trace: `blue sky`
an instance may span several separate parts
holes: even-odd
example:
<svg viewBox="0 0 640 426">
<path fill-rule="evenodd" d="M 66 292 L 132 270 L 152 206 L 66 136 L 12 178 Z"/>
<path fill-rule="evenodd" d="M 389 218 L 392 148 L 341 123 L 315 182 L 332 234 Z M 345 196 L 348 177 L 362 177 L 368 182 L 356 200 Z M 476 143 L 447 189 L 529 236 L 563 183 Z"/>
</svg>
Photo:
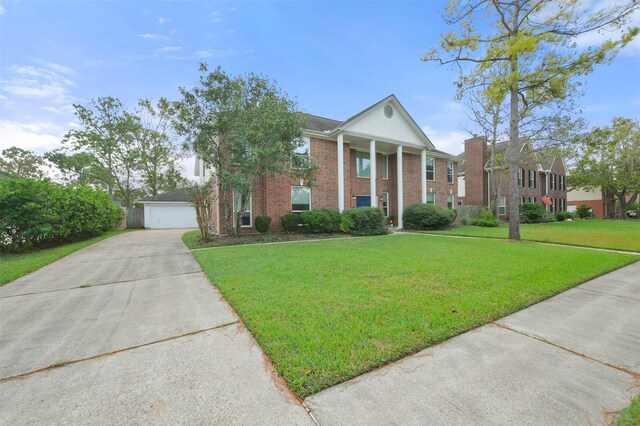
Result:
<svg viewBox="0 0 640 426">
<path fill-rule="evenodd" d="M 1 60 L 0 65 L 0 149 L 15 145 L 41 153 L 56 147 L 65 132 L 78 125 L 70 105 L 106 95 L 118 97 L 131 107 L 142 97 L 156 99 L 161 96 L 176 100 L 179 86 L 190 87 L 197 83 L 199 62 L 205 61 L 212 67 L 219 65 L 229 73 L 259 72 L 277 80 L 279 85 L 298 101 L 302 110 L 334 119 L 345 119 L 393 92 L 439 149 L 456 154 L 461 152 L 465 133 L 461 128 L 467 121 L 464 107 L 453 101 L 456 73 L 452 70 L 419 60 L 421 53 L 437 44 L 439 33 L 447 30 L 439 14 L 445 5 L 444 1 L 394 2 L 306 2 L 54 1 L 4 1 L 0 3 Z M 613 116 L 640 117 L 640 40 L 634 40 L 611 65 L 601 67 L 584 80 L 587 94 L 577 100 L 590 124 L 606 124 Z M 640 18 L 637 13 L 632 21 L 640 25 Z"/>
</svg>

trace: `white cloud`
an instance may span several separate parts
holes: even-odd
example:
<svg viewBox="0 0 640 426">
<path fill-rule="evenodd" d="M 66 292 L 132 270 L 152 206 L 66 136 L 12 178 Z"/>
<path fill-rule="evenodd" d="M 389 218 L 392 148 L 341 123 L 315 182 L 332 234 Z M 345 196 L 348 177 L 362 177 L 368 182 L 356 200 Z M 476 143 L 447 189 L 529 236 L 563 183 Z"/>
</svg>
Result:
<svg viewBox="0 0 640 426">
<path fill-rule="evenodd" d="M 232 12 L 237 12 L 238 10 L 238 8 L 232 7 L 234 8 L 230 8 L 229 11 Z"/>
<path fill-rule="evenodd" d="M 0 15 L 4 15 L 5 14 L 5 10 L 3 6 L 0 5 Z"/>
<path fill-rule="evenodd" d="M 158 52 L 173 52 L 182 50 L 182 46 L 164 46 L 159 49 L 158 48 Z"/>
<path fill-rule="evenodd" d="M 170 22 L 170 20 L 163 17 L 159 17 L 157 20 L 157 23 L 161 25 L 166 23 Z"/>
<path fill-rule="evenodd" d="M 2 84 L 2 91 L 7 94 L 20 98 L 49 100 L 55 104 L 67 104 L 71 102 L 71 96 L 69 92 L 69 88 L 75 86 L 74 81 L 62 75 L 59 71 L 63 71 L 66 75 L 76 72 L 71 69 L 54 63 L 47 63 L 47 68 L 28 65 L 13 65 L 8 68 L 10 78 L 0 81 Z"/>
<path fill-rule="evenodd" d="M 464 141 L 470 137 L 467 133 L 457 130 L 439 130 L 426 125 L 421 128 L 434 145 L 436 149 L 446 152 L 453 155 L 456 155 L 464 151 Z"/>
<path fill-rule="evenodd" d="M 23 149 L 32 150 L 41 153 L 51 150 L 59 146 L 66 130 L 51 122 L 41 122 L 21 123 L 16 121 L 0 120 L 0 133 L 2 136 L 0 139 L 0 150 L 8 148 L 12 146 L 17 146 Z"/>
<path fill-rule="evenodd" d="M 215 11 L 213 12 L 212 13 L 212 22 L 215 23 L 222 21 L 222 18 L 220 17 L 220 13 L 219 11 Z"/>
<path fill-rule="evenodd" d="M 148 33 L 144 33 L 142 34 L 137 34 L 138 37 L 145 39 L 153 39 L 158 38 L 158 36 L 153 34 Z"/>
</svg>

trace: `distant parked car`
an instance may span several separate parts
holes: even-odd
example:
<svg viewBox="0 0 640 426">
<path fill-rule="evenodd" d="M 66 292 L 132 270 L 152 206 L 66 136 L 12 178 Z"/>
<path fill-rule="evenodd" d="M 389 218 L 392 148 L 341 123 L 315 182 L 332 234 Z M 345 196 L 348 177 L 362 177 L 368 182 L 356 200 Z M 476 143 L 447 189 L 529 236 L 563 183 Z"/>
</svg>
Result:
<svg viewBox="0 0 640 426">
<path fill-rule="evenodd" d="M 627 213 L 627 216 L 632 218 L 636 218 L 640 217 L 640 211 L 636 210 L 627 210 L 626 215 Z"/>
</svg>

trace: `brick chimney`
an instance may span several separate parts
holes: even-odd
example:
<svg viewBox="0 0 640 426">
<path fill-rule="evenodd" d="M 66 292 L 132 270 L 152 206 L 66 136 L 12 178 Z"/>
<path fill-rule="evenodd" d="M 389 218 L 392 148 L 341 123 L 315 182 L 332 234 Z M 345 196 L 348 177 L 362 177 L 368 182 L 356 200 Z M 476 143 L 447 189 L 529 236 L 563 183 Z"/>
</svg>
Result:
<svg viewBox="0 0 640 426">
<path fill-rule="evenodd" d="M 487 145 L 485 137 L 475 137 L 465 141 L 465 205 L 487 205 L 487 195 L 488 185 L 486 173 L 484 169 L 487 157 Z"/>
</svg>

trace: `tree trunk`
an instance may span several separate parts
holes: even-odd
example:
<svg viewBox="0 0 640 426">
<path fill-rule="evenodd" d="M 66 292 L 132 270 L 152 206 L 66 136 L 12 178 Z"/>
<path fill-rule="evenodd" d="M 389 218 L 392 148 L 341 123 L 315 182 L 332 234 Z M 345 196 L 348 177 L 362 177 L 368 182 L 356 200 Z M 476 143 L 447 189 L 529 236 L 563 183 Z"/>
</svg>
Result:
<svg viewBox="0 0 640 426">
<path fill-rule="evenodd" d="M 521 240 L 520 232 L 517 177 L 519 164 L 518 160 L 519 154 L 519 113 L 518 82 L 517 78 L 518 68 L 517 58 L 514 53 L 511 60 L 511 68 L 512 78 L 510 92 L 510 139 L 506 154 L 509 171 L 508 184 L 509 189 L 508 194 L 509 206 L 508 210 L 509 218 L 509 240 Z"/>
<path fill-rule="evenodd" d="M 627 219 L 626 215 L 627 205 L 626 196 L 626 192 L 623 192 L 616 195 L 619 200 L 620 208 L 620 218 L 621 220 L 625 220 Z"/>
</svg>

